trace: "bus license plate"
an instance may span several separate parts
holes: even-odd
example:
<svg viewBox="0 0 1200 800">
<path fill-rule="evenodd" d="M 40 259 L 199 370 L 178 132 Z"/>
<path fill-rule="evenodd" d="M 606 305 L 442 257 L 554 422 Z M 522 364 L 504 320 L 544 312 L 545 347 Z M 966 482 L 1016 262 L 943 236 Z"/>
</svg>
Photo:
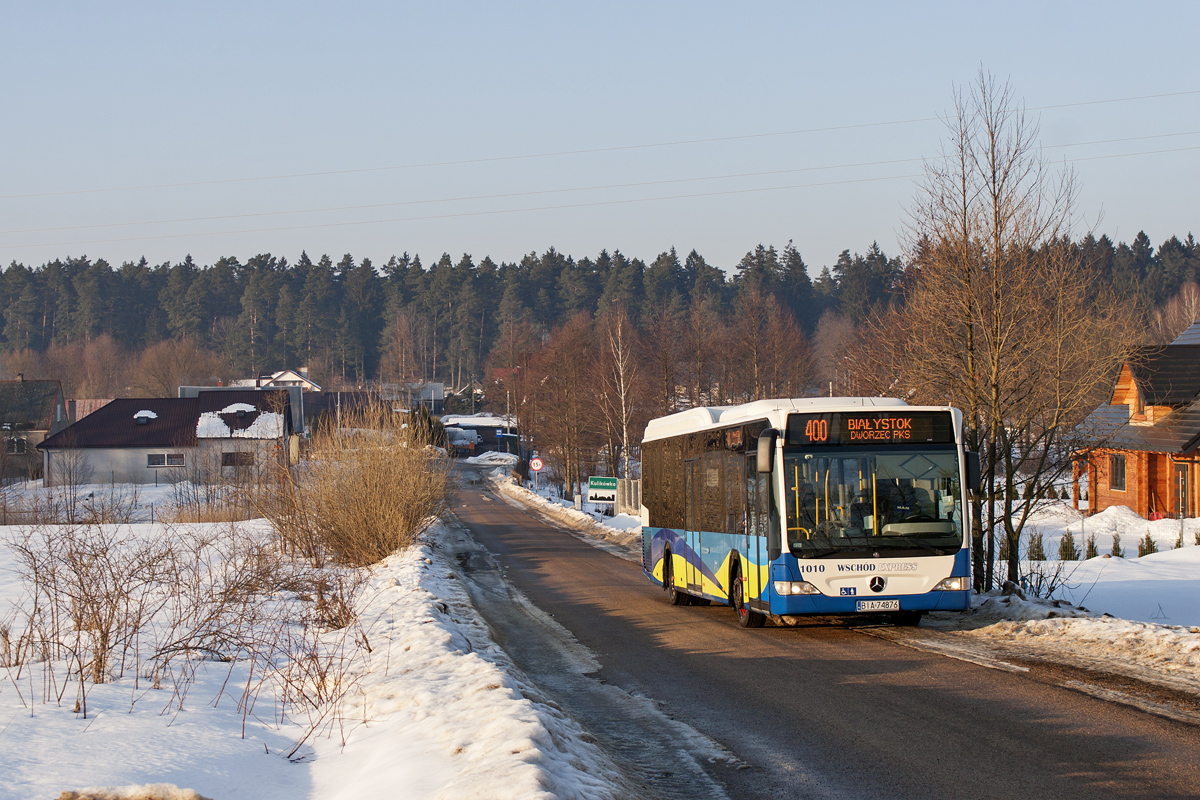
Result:
<svg viewBox="0 0 1200 800">
<path fill-rule="evenodd" d="M 887 611 L 900 611 L 899 600 L 893 599 L 891 600 L 860 600 L 856 602 L 856 612 L 862 612 Z"/>
</svg>

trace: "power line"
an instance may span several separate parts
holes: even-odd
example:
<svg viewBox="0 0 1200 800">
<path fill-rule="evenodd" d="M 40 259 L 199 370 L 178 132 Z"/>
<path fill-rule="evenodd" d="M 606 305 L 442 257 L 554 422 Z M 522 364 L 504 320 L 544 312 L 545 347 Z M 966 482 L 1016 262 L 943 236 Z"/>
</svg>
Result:
<svg viewBox="0 0 1200 800">
<path fill-rule="evenodd" d="M 270 211 L 129 222 L 123 222 L 0 231 L 0 235 L 104 229 L 123 227 L 259 218 L 263 217 L 364 210 L 408 206 L 500 199 L 580 192 L 633 188 L 800 173 L 805 172 L 917 163 L 928 159 L 912 158 L 750 172 L 637 182 L 454 197 L 277 211 Z M 1200 131 L 1182 132 L 1049 145 L 1044 149 L 1055 149 L 1196 135 L 1200 135 Z M 1075 158 L 1069 160 L 1092 160 L 1092 158 Z M 1178 152 L 1170 150 L 1150 152 Z M 1099 156 L 1103 158 L 1120 156 Z"/>
<path fill-rule="evenodd" d="M 218 236 L 232 236 L 245 234 L 384 224 L 417 221 L 421 221 L 573 209 L 734 195 L 919 178 L 921 174 L 910 174 L 779 186 L 724 190 L 643 198 L 632 198 L 508 209 L 501 209 L 367 220 L 267 227 L 262 228 L 117 238 L 44 243 L 6 246 L 11 249 L 39 247 L 51 247 Z M 1068 159 L 1072 161 L 1087 161 L 1200 150 L 1200 146 Z"/>
<path fill-rule="evenodd" d="M 116 187 L 7 195 L 0 195 L 0 200 L 23 199 L 75 195 L 234 184 L 242 183 L 404 170 L 594 154 L 777 137 L 902 125 L 938 121 L 942 117 L 934 116 L 909 119 L 724 136 L 570 150 L 383 166 L 196 181 Z M 1200 94 L 1200 89 L 1188 91 L 1056 104 L 1033 107 L 1027 110 L 1036 111 L 1167 98 Z"/>
<path fill-rule="evenodd" d="M 501 209 L 369 220 L 312 224 L 210 232 L 101 239 L 10 246 L 16 248 L 78 245 L 185 238 L 195 236 L 214 236 L 367 225 L 494 215 L 651 202 L 807 188 L 916 178 L 920 175 L 900 175 L 770 187 L 763 187 L 641 198 L 633 198 L 509 209 Z"/>
</svg>

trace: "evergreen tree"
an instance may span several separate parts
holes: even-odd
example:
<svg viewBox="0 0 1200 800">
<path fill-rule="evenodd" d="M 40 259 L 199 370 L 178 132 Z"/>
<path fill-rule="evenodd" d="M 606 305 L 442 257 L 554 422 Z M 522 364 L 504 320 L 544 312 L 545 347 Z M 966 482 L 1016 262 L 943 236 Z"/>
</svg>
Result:
<svg viewBox="0 0 1200 800">
<path fill-rule="evenodd" d="M 1080 552 L 1075 542 L 1072 532 L 1068 529 L 1061 538 L 1059 544 L 1059 552 L 1058 556 L 1060 561 L 1077 561 L 1080 557 Z"/>
<path fill-rule="evenodd" d="M 189 253 L 183 261 L 171 267 L 167 276 L 165 285 L 161 290 L 159 296 L 159 304 L 165 312 L 167 330 L 174 339 L 190 338 L 195 341 L 200 339 L 202 331 L 201 310 L 197 304 L 189 300 L 191 286 L 196 277 L 197 269 Z"/>
<path fill-rule="evenodd" d="M 236 330 L 230 341 L 228 355 L 235 368 L 254 377 L 281 366 L 275 352 L 278 290 L 280 281 L 276 270 L 278 266 L 273 256 L 263 254 L 253 257 L 247 261 L 245 286 L 241 298 L 241 309 L 237 319 Z"/>
<path fill-rule="evenodd" d="M 33 272 L 26 267 L 14 263 L 6 272 L 6 292 L 9 296 L 4 315 L 5 319 L 4 336 L 11 349 L 41 348 L 41 343 L 38 323 L 41 299 Z"/>
<path fill-rule="evenodd" d="M 114 292 L 112 271 L 107 262 L 102 259 L 87 265 L 74 277 L 73 283 L 78 303 L 73 323 L 74 338 L 85 342 L 112 329 L 111 303 Z"/>
<path fill-rule="evenodd" d="M 65 344 L 75 341 L 73 328 L 76 299 L 72 275 L 78 269 L 70 269 L 60 261 L 56 260 L 49 263 L 43 268 L 40 282 L 47 297 L 42 302 L 43 307 L 50 311 L 46 344 Z"/>
<path fill-rule="evenodd" d="M 1155 542 L 1151 536 L 1150 531 L 1147 529 L 1145 536 L 1138 544 L 1138 558 L 1158 552 L 1158 548 Z"/>
<path fill-rule="evenodd" d="M 783 251 L 779 284 L 780 301 L 790 312 L 809 337 L 813 334 L 822 310 L 815 301 L 813 284 L 807 272 L 807 267 L 793 243 L 790 239 Z"/>
<path fill-rule="evenodd" d="M 674 246 L 669 251 L 661 253 L 646 269 L 642 277 L 643 283 L 642 304 L 643 316 L 652 312 L 663 304 L 671 302 L 674 297 L 681 296 L 686 289 L 686 277 L 683 266 L 680 262 Z"/>
<path fill-rule="evenodd" d="M 1112 546 L 1110 552 L 1112 557 L 1117 558 L 1123 558 L 1124 554 L 1120 541 L 1120 536 L 1119 532 L 1114 532 L 1112 539 Z"/>
<path fill-rule="evenodd" d="M 303 254 L 297 265 L 305 272 L 293 328 L 293 348 L 298 358 L 313 371 L 318 371 L 317 364 L 322 364 L 322 369 L 328 369 L 327 359 L 334 341 L 337 319 L 334 311 L 339 305 L 332 261 L 327 255 L 323 255 L 315 265 Z M 322 376 L 319 381 L 326 381 L 329 377 Z"/>
<path fill-rule="evenodd" d="M 684 289 L 689 301 L 696 297 L 706 298 L 711 297 L 719 297 L 725 282 L 725 275 L 719 268 L 709 265 L 699 253 L 693 249 L 688 255 L 684 263 Z"/>
<path fill-rule="evenodd" d="M 348 253 L 342 263 L 346 266 L 339 272 L 342 286 L 342 299 L 339 323 L 339 336 L 343 361 L 353 375 L 359 385 L 376 372 L 378 365 L 378 344 L 382 330 L 383 295 L 382 282 L 369 259 L 365 257 L 357 267 Z"/>
<path fill-rule="evenodd" d="M 1099 557 L 1095 534 L 1091 533 L 1087 538 L 1085 556 L 1084 555 L 1085 560 Z"/>
<path fill-rule="evenodd" d="M 757 292 L 761 295 L 772 294 L 777 290 L 782 272 L 777 252 L 773 246 L 766 247 L 759 243 L 754 250 L 747 253 L 737 265 L 734 280 L 739 295 L 745 292 Z"/>
<path fill-rule="evenodd" d="M 1027 558 L 1031 561 L 1046 561 L 1046 555 L 1044 547 L 1043 535 L 1041 531 L 1034 531 L 1030 536 L 1030 544 Z"/>
<path fill-rule="evenodd" d="M 613 308 L 620 307 L 628 309 L 638 307 L 635 302 L 636 296 L 643 286 L 643 276 L 644 266 L 639 259 L 628 259 L 617 249 L 612 255 L 603 290 L 598 303 L 597 313 L 602 314 Z"/>
</svg>

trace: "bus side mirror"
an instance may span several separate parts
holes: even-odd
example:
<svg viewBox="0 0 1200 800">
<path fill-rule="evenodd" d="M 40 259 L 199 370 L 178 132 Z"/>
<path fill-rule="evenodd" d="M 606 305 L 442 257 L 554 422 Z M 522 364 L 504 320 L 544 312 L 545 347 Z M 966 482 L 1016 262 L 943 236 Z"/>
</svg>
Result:
<svg viewBox="0 0 1200 800">
<path fill-rule="evenodd" d="M 774 460 L 775 445 L 779 432 L 775 429 L 769 428 L 760 432 L 757 442 L 757 472 L 761 474 L 772 472 Z"/>
<path fill-rule="evenodd" d="M 966 467 L 968 488 L 970 492 L 975 492 L 979 491 L 981 483 L 981 467 L 979 454 L 975 452 L 966 452 Z"/>
</svg>

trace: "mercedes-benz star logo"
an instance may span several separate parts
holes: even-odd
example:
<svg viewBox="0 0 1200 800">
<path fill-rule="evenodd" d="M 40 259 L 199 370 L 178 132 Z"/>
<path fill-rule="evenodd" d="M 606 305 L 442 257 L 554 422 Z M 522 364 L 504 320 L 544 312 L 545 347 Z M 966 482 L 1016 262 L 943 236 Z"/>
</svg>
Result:
<svg viewBox="0 0 1200 800">
<path fill-rule="evenodd" d="M 876 576 L 871 578 L 869 586 L 872 591 L 878 593 L 883 591 L 886 586 L 886 579 L 880 576 Z"/>
</svg>

